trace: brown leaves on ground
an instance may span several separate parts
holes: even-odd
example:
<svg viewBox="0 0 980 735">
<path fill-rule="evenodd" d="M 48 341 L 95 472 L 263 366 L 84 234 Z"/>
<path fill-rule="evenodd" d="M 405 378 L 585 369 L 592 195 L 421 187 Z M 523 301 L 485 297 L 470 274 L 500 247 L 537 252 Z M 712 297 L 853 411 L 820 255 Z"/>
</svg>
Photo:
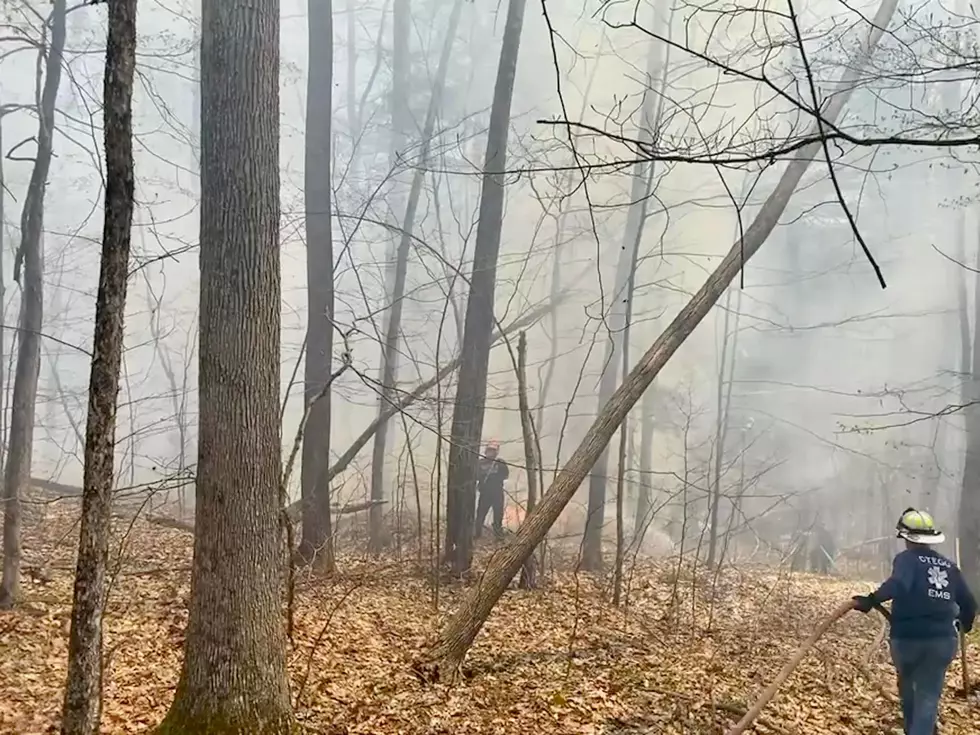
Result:
<svg viewBox="0 0 980 735">
<path fill-rule="evenodd" d="M 421 684 L 412 669 L 441 618 L 457 601 L 458 590 L 441 589 L 440 615 L 434 614 L 431 584 L 419 578 L 411 563 L 342 560 L 343 575 L 333 579 L 302 578 L 297 595 L 296 636 L 288 657 L 298 718 L 311 732 L 380 734 L 601 733 L 719 734 L 734 723 L 823 616 L 862 586 L 828 579 L 744 569 L 725 573 L 712 587 L 711 575 L 700 575 L 696 586 L 687 567 L 679 575 L 669 562 L 635 570 L 626 613 L 603 602 L 607 595 L 585 576 L 552 575 L 546 590 L 507 592 L 468 657 L 461 682 L 454 686 Z M 179 667 L 189 585 L 190 539 L 187 534 L 139 522 L 120 521 L 114 548 L 120 550 L 106 623 L 107 669 L 103 732 L 145 732 L 161 719 L 171 699 Z M 25 579 L 25 601 L 18 611 L 0 614 L 0 733 L 55 733 L 64 678 L 70 608 L 74 509 L 53 507 L 29 529 L 24 548 L 35 580 Z M 755 732 L 808 734 L 887 733 L 899 724 L 892 671 L 883 646 L 873 647 L 880 619 L 852 613 L 824 638 L 758 720 Z M 955 695 L 961 676 L 958 661 L 950 671 L 943 708 L 943 735 L 965 735 L 980 731 L 980 704 Z M 980 644 L 971 658 L 973 670 L 980 673 Z"/>
</svg>

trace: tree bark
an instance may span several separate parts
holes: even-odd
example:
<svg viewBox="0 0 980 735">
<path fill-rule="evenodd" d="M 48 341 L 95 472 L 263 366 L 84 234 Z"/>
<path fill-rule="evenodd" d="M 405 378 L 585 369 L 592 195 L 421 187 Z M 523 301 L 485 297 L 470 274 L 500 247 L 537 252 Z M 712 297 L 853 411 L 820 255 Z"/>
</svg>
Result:
<svg viewBox="0 0 980 735">
<path fill-rule="evenodd" d="M 527 346 L 526 331 L 519 334 L 517 351 L 518 355 L 517 374 L 519 409 L 521 422 L 525 461 L 525 472 L 527 480 L 527 512 L 531 512 L 536 505 L 538 492 L 537 483 L 538 477 L 537 473 L 539 464 L 536 454 L 535 432 L 527 392 L 526 364 L 527 360 Z M 533 553 L 528 558 L 521 570 L 520 585 L 521 589 L 533 589 L 536 584 L 536 572 L 535 557 Z"/>
<path fill-rule="evenodd" d="M 731 289 L 727 292 L 723 324 L 716 398 L 716 422 L 713 475 L 709 507 L 708 550 L 706 564 L 709 569 L 714 568 L 717 553 L 718 539 L 718 525 L 721 497 L 721 484 L 728 425 L 728 411 L 732 391 L 728 392 L 728 403 L 725 402 L 725 377 L 728 358 L 731 308 Z"/>
<path fill-rule="evenodd" d="M 280 594 L 285 576 L 280 518 L 281 430 L 279 419 L 280 364 L 279 41 L 279 0 L 204 0 L 201 57 L 202 114 L 199 396 L 199 426 L 194 557 L 183 666 L 173 703 L 160 728 L 160 733 L 278 735 L 289 733 L 293 724 L 286 673 L 285 638 Z"/>
<path fill-rule="evenodd" d="M 379 410 L 379 427 L 375 434 L 372 458 L 371 499 L 377 504 L 372 507 L 369 528 L 369 548 L 375 552 L 380 551 L 383 539 L 382 514 L 384 467 L 386 453 L 388 420 L 383 417 L 387 408 L 396 401 L 400 335 L 409 259 L 414 241 L 414 226 L 431 147 L 431 143 L 442 102 L 454 40 L 457 35 L 463 7 L 463 0 L 454 0 L 423 127 L 417 165 L 414 169 L 395 258 L 395 265 L 382 359 L 381 392 Z M 398 14 L 401 3 L 407 5 L 401 12 L 408 13 L 407 0 L 397 0 L 395 4 L 396 32 L 399 26 Z M 398 96 L 400 100 L 407 92 Z"/>
<path fill-rule="evenodd" d="M 317 400 L 331 375 L 333 341 L 334 291 L 331 200 L 332 70 L 332 1 L 308 0 L 309 62 L 307 85 L 305 179 L 308 327 L 304 379 L 305 401 L 309 410 L 306 437 L 302 447 L 301 494 L 304 507 L 299 555 L 307 562 L 316 561 L 317 567 L 331 573 L 335 566 L 330 508 L 330 481 L 321 479 L 329 463 L 331 432 L 331 390 Z"/>
<path fill-rule="evenodd" d="M 5 465 L 7 442 L 7 424 L 6 413 L 7 380 L 6 323 L 6 283 L 4 279 L 4 254 L 6 249 L 5 228 L 0 224 L 0 472 Z M 2 100 L 0 100 L 0 223 L 5 223 L 5 207 L 6 187 L 4 175 L 2 122 L 4 115 Z"/>
<path fill-rule="evenodd" d="M 960 542 L 960 563 L 965 577 L 972 591 L 980 590 L 980 407 L 972 404 L 980 400 L 980 272 L 974 277 L 975 289 L 972 340 L 969 317 L 967 313 L 965 282 L 960 284 L 960 302 L 962 394 L 962 404 L 969 406 L 963 411 L 966 428 L 966 450 L 960 494 L 958 535 Z M 980 263 L 980 245 L 976 261 Z"/>
<path fill-rule="evenodd" d="M 645 391 L 640 409 L 641 417 L 639 460 L 640 473 L 638 497 L 637 501 L 634 524 L 634 532 L 631 544 L 634 549 L 640 549 L 647 529 L 651 522 L 653 504 L 651 495 L 653 463 L 654 417 L 656 388 Z"/>
<path fill-rule="evenodd" d="M 115 427 L 121 363 L 134 200 L 134 170 L 132 136 L 132 96 L 135 65 L 137 0 L 116 0 L 108 6 L 108 26 L 104 78 L 105 211 L 99 286 L 97 296 L 85 444 L 82 510 L 69 642 L 67 679 L 62 714 L 62 735 L 93 735 L 99 732 L 101 711 L 102 625 L 106 593 L 105 582 L 111 519 L 111 505 L 114 474 Z"/>
<path fill-rule="evenodd" d="M 389 206 L 393 212 L 401 211 L 403 199 L 401 171 L 411 124 L 411 113 L 409 105 L 411 75 L 410 34 L 411 17 L 410 0 L 393 0 L 392 18 L 391 85 L 389 92 L 390 114 L 390 140 L 389 163 L 392 174 L 390 179 Z M 383 320 L 384 337 L 378 374 L 381 387 L 379 411 L 393 392 L 398 370 L 397 349 L 397 336 L 400 325 L 406 272 L 401 274 L 401 294 L 397 294 L 399 273 L 401 266 L 407 271 L 407 258 L 403 267 L 397 251 L 401 248 L 392 244 L 387 249 L 385 276 L 385 291 L 391 305 Z M 379 553 L 385 543 L 383 523 L 384 475 L 384 463 L 390 424 L 384 421 L 376 432 L 372 455 L 370 490 L 370 499 L 376 503 L 371 509 L 369 521 L 369 552 Z M 396 308 L 399 322 L 395 329 L 396 341 L 394 350 L 388 350 Z"/>
<path fill-rule="evenodd" d="M 469 593 L 443 628 L 423 672 L 431 678 L 454 677 L 465 655 L 495 604 L 526 559 L 541 541 L 591 469 L 626 416 L 670 358 L 708 313 L 741 269 L 743 263 L 755 254 L 770 234 L 800 181 L 821 146 L 816 142 L 801 149 L 788 165 L 775 188 L 739 241 L 735 242 L 718 267 L 643 356 L 612 396 L 535 510 L 526 517 L 514 540 L 492 557 L 478 587 Z M 823 120 L 833 123 L 840 114 L 864 68 L 867 58 L 882 36 L 897 7 L 897 0 L 883 0 L 871 22 L 872 28 L 859 60 L 845 68 L 835 90 L 825 106 Z"/>
<path fill-rule="evenodd" d="M 66 32 L 66 0 L 54 0 L 52 10 L 44 29 L 51 34 L 47 44 L 44 80 L 40 103 L 36 156 L 21 216 L 21 243 L 15 257 L 14 277 L 18 282 L 23 269 L 23 286 L 21 306 L 18 354 L 14 382 L 8 454 L 4 474 L 4 487 L 3 568 L 0 583 L 0 610 L 15 605 L 19 592 L 21 556 L 20 496 L 28 482 L 32 465 L 33 435 L 40 356 L 40 335 L 43 323 L 43 230 L 44 202 L 51 160 L 55 127 L 55 106 L 61 75 Z"/>
<path fill-rule="evenodd" d="M 509 0 L 489 125 L 473 266 L 465 318 L 460 370 L 453 416 L 447 480 L 447 557 L 454 573 L 459 575 L 467 573 L 471 565 L 477 471 L 485 407 L 489 357 L 494 321 L 494 297 L 505 193 L 504 178 L 511 108 L 526 0 Z"/>
</svg>

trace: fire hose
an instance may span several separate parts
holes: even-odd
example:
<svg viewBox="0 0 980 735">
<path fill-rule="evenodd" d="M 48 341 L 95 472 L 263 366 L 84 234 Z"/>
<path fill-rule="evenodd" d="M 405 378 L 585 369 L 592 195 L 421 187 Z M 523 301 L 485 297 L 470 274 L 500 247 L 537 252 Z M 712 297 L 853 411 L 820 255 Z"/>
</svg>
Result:
<svg viewBox="0 0 980 735">
<path fill-rule="evenodd" d="M 848 600 L 833 611 L 833 613 L 820 624 L 785 664 L 772 682 L 762 693 L 737 724 L 727 731 L 724 735 L 740 735 L 749 728 L 765 707 L 778 692 L 817 641 L 841 618 L 855 608 L 855 601 Z M 966 658 L 966 638 L 960 631 L 960 652 L 962 664 L 964 694 L 968 694 L 970 690 Z M 890 622 L 891 613 L 878 602 L 872 606 Z"/>
</svg>

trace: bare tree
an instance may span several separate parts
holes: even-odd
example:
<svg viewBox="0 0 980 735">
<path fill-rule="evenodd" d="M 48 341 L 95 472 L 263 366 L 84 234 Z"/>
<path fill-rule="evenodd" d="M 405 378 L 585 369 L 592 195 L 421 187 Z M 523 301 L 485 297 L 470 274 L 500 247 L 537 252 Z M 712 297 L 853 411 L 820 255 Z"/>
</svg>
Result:
<svg viewBox="0 0 980 735">
<path fill-rule="evenodd" d="M 411 94 L 411 59 L 410 38 L 411 16 L 410 0 L 393 0 L 392 47 L 390 101 L 390 168 L 395 173 L 402 167 L 411 121 L 409 101 Z M 407 269 L 407 253 L 404 264 L 401 259 L 401 246 L 388 248 L 386 263 L 386 292 L 390 302 L 390 309 L 386 314 L 379 372 L 381 387 L 379 412 L 390 400 L 398 370 L 397 342 L 400 325 Z M 369 515 L 369 550 L 375 553 L 379 552 L 384 543 L 383 535 L 384 463 L 390 424 L 386 421 L 381 424 L 374 438 L 371 471 L 370 497 L 372 504 Z M 402 192 L 400 178 L 397 173 L 392 176 L 394 186 L 391 195 L 394 202 L 393 210 L 399 212 Z M 392 348 L 392 334 L 395 343 Z"/>
<path fill-rule="evenodd" d="M 632 288 L 655 175 L 654 162 L 642 160 L 634 164 L 631 179 L 630 200 L 616 272 L 611 305 L 605 320 L 609 331 L 597 396 L 597 412 L 601 411 L 617 386 L 620 376 L 629 368 L 627 351 L 630 315 L 633 297 Z M 645 85 L 638 139 L 648 145 L 656 138 L 662 114 L 669 59 L 663 44 L 651 37 L 648 53 Z M 608 450 L 600 456 L 589 477 L 588 508 L 582 550 L 582 568 L 596 571 L 602 568 L 602 538 L 608 469 Z M 654 10 L 655 27 L 663 27 L 669 39 L 673 13 L 664 8 Z M 624 426 L 620 468 L 620 477 L 625 466 L 625 442 L 626 430 Z M 617 558 L 620 569 L 622 558 L 622 543 L 617 532 Z"/>
<path fill-rule="evenodd" d="M 980 399 L 980 268 L 975 277 L 974 308 L 972 330 L 969 317 L 965 272 L 957 280 L 958 310 L 960 319 L 961 351 L 960 367 L 961 377 L 962 404 L 967 407 L 964 411 L 966 449 L 959 503 L 959 514 L 960 563 L 972 589 L 980 589 L 980 493 L 977 486 L 977 479 L 980 475 L 980 413 L 975 405 Z M 959 245 L 961 262 L 965 262 L 965 248 L 961 237 Z M 976 260 L 980 265 L 980 248 Z"/>
<path fill-rule="evenodd" d="M 308 4 L 309 46 L 305 151 L 305 173 L 308 329 L 304 379 L 305 399 L 309 412 L 306 436 L 302 449 L 301 492 L 303 502 L 302 533 L 299 554 L 308 562 L 315 559 L 322 570 L 332 571 L 335 565 L 332 540 L 332 522 L 330 510 L 330 481 L 323 479 L 330 455 L 331 411 L 331 391 L 322 391 L 330 379 L 333 347 L 334 288 L 331 197 L 331 162 L 333 63 L 332 2 L 311 0 Z"/>
<path fill-rule="evenodd" d="M 37 151 L 21 217 L 21 242 L 15 257 L 14 277 L 18 282 L 23 269 L 23 285 L 19 331 L 19 344 L 13 394 L 10 434 L 7 459 L 4 470 L 4 495 L 5 505 L 3 537 L 4 556 L 2 578 L 0 582 L 0 609 L 13 607 L 19 592 L 21 555 L 20 536 L 20 496 L 29 481 L 33 450 L 33 435 L 40 357 L 40 345 L 43 320 L 43 235 L 44 201 L 52 156 L 55 127 L 55 106 L 61 77 L 66 33 L 66 0 L 54 0 L 50 14 L 44 23 L 45 34 L 49 34 L 49 40 L 41 45 L 40 58 L 44 59 L 44 80 L 38 113 Z"/>
<path fill-rule="evenodd" d="M 132 120 L 132 99 L 136 52 L 136 26 L 137 0 L 119 0 L 109 3 L 103 98 L 105 169 L 105 210 L 100 275 L 96 305 L 93 355 L 89 385 L 81 521 L 69 641 L 68 668 L 62 715 L 62 735 L 93 735 L 99 732 L 101 709 L 102 651 L 102 620 L 104 612 L 114 470 L 115 433 L 134 204 L 134 174 Z"/>
<path fill-rule="evenodd" d="M 460 369 L 452 424 L 447 481 L 447 558 L 454 573 L 461 574 L 468 571 L 471 563 L 477 472 L 485 407 L 489 358 L 494 321 L 494 297 L 505 193 L 504 182 L 510 115 L 526 0 L 509 0 L 489 125 L 472 273 L 465 317 Z"/>
<path fill-rule="evenodd" d="M 286 670 L 285 634 L 280 594 L 285 579 L 281 522 L 280 329 L 279 0 L 225 0 L 202 4 L 201 93 L 202 98 L 199 398 L 199 428 L 194 557 L 183 666 L 172 705 L 159 730 L 160 734 L 204 732 L 284 734 L 292 732 L 293 723 Z"/>
<path fill-rule="evenodd" d="M 823 118 L 816 120 L 814 141 L 802 147 L 788 164 L 776 186 L 740 239 L 734 243 L 720 264 L 644 355 L 608 401 L 534 512 L 529 515 L 511 543 L 492 557 L 478 587 L 472 590 L 443 628 L 431 654 L 427 675 L 453 677 L 467 651 L 507 585 L 548 531 L 606 447 L 628 413 L 676 351 L 708 313 L 741 269 L 742 265 L 756 253 L 769 236 L 821 145 L 821 132 L 840 115 L 870 55 L 888 26 L 897 6 L 897 0 L 883 0 L 870 24 L 871 28 L 860 57 L 846 67 L 823 110 Z"/>
<path fill-rule="evenodd" d="M 539 464 L 533 418 L 529 404 L 526 373 L 527 345 L 526 332 L 522 331 L 518 338 L 518 361 L 517 370 L 518 394 L 525 462 L 525 472 L 527 483 L 527 512 L 533 511 L 537 503 L 538 487 L 538 470 Z M 535 587 L 536 579 L 536 567 L 533 553 L 528 558 L 521 571 L 520 585 L 522 589 L 531 589 Z"/>
<path fill-rule="evenodd" d="M 651 481 L 653 469 L 652 453 L 654 434 L 654 414 L 656 393 L 655 387 L 646 391 L 641 402 L 640 415 L 639 484 L 635 513 L 634 526 L 634 534 L 631 544 L 637 549 L 642 548 L 643 540 L 647 528 L 651 521 L 652 504 Z"/>
<path fill-rule="evenodd" d="M 391 304 L 387 317 L 383 357 L 379 419 L 395 399 L 399 356 L 399 345 L 409 259 L 414 241 L 414 228 L 432 141 L 441 107 L 454 42 L 457 36 L 463 5 L 462 0 L 454 1 L 431 93 L 418 154 L 418 162 L 414 171 L 409 191 L 395 259 L 395 268 L 390 296 Z M 372 460 L 371 489 L 370 534 L 369 547 L 376 552 L 380 550 L 382 538 L 381 512 L 384 495 L 383 483 L 388 421 L 383 419 L 374 438 Z M 407 5 L 407 0 L 395 0 L 395 28 L 399 27 L 398 15 L 400 3 Z M 401 98 L 409 93 L 403 89 L 397 96 L 402 105 Z"/>
</svg>

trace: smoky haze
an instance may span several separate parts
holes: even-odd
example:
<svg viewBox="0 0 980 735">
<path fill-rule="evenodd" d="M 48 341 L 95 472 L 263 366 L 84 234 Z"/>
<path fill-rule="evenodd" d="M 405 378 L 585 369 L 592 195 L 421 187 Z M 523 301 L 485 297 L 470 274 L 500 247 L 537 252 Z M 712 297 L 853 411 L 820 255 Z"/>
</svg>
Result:
<svg viewBox="0 0 980 735">
<path fill-rule="evenodd" d="M 964 405 L 972 339 L 978 234 L 976 150 L 925 145 L 854 145 L 854 139 L 935 138 L 969 129 L 966 110 L 976 93 L 970 79 L 910 70 L 959 53 L 947 38 L 952 11 L 887 35 L 862 73 L 836 129 L 846 136 L 822 147 L 759 253 L 664 368 L 625 423 L 624 516 L 631 527 L 651 524 L 642 548 L 653 555 L 704 541 L 714 503 L 718 528 L 731 531 L 733 554 L 783 553 L 802 532 L 826 525 L 841 548 L 889 535 L 896 514 L 909 505 L 927 505 L 949 529 L 956 526 L 967 441 Z M 733 14 L 721 26 L 686 5 L 631 3 L 529 5 L 525 12 L 511 106 L 493 319 L 505 327 L 541 304 L 557 304 L 527 327 L 528 398 L 541 451 L 543 490 L 585 436 L 601 404 L 620 380 L 624 348 L 632 365 L 691 297 L 760 210 L 786 165 L 787 149 L 813 125 L 813 93 L 826 100 L 841 69 L 856 61 L 876 6 L 813 2 L 799 13 L 803 53 L 789 23 L 760 27 L 750 14 Z M 338 3 L 334 3 L 333 132 L 334 364 L 351 363 L 332 388 L 331 457 L 339 458 L 388 403 L 428 380 L 460 351 L 479 215 L 483 165 L 507 7 L 464 2 L 431 138 L 422 138 L 453 2 L 412 2 L 404 67 L 394 64 L 390 3 Z M 198 275 L 198 7 L 162 0 L 141 6 L 135 121 L 137 201 L 117 442 L 118 486 L 164 485 L 193 477 L 196 454 Z M 71 13 L 44 225 L 44 320 L 32 476 L 72 486 L 79 484 L 101 226 L 101 96 L 103 25 L 93 13 Z M 307 5 L 290 0 L 282 6 L 281 49 L 282 350 L 283 452 L 287 456 L 303 414 L 302 363 L 308 315 L 303 191 Z M 429 519 L 437 489 L 444 491 L 457 380 L 453 373 L 390 422 L 383 454 L 385 513 L 406 507 Z M 11 273 L 20 235 L 20 197 L 29 179 L 34 134 L 35 55 L 20 52 L 3 58 L 4 227 L 4 436 L 9 423 L 19 293 Z M 528 488 L 515 374 L 517 334 L 491 350 L 480 443 L 496 438 L 509 469 L 508 505 L 523 506 Z M 414 174 L 422 175 L 403 290 L 396 379 L 383 400 L 380 370 L 398 244 Z M 605 485 L 603 532 L 613 535 L 620 447 L 617 435 L 562 517 L 571 534 L 586 524 L 590 491 Z M 371 451 L 366 445 L 333 481 L 334 505 L 363 503 L 371 495 Z M 193 491 L 162 492 L 154 502 L 193 507 Z M 37 26 L 37 19 L 14 2 L 2 10 L 12 22 Z M 862 239 L 888 282 L 881 289 Z M 299 499 L 299 472 L 288 489 Z"/>
</svg>

